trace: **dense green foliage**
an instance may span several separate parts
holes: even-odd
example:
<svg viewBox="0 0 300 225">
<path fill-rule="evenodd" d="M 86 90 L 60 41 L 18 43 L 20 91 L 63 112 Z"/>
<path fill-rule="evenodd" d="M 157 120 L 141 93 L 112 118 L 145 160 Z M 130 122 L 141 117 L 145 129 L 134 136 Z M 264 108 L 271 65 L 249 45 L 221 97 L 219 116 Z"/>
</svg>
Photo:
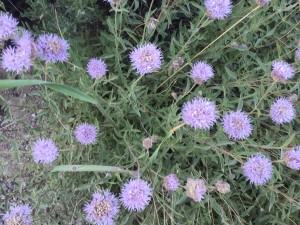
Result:
<svg viewBox="0 0 300 225">
<path fill-rule="evenodd" d="M 7 200 L 0 204 L 1 210 L 7 211 L 13 195 L 18 201 L 29 202 L 34 208 L 34 224 L 86 224 L 82 206 L 91 199 L 91 195 L 95 190 L 108 189 L 118 194 L 122 185 L 132 176 L 128 173 L 98 172 L 73 172 L 50 172 L 56 165 L 94 165 L 113 166 L 131 170 L 139 170 L 142 179 L 150 181 L 155 191 L 150 205 L 142 213 L 129 213 L 123 208 L 116 224 L 299 224 L 300 196 L 299 172 L 288 168 L 280 161 L 283 149 L 300 145 L 299 115 L 300 105 L 296 103 L 298 116 L 292 123 L 280 126 L 273 124 L 268 114 L 270 106 L 276 98 L 293 94 L 300 95 L 299 62 L 294 62 L 294 55 L 300 35 L 299 1 L 275 0 L 263 8 L 259 7 L 251 0 L 235 0 L 233 12 L 225 21 L 213 21 L 207 18 L 202 1 L 177 0 L 147 1 L 132 0 L 122 4 L 120 8 L 112 8 L 110 4 L 94 0 L 58 0 L 53 4 L 45 0 L 26 0 L 29 7 L 21 16 L 32 20 L 31 30 L 35 35 L 52 32 L 64 37 L 70 44 L 70 59 L 64 63 L 48 64 L 36 63 L 30 74 L 23 74 L 22 79 L 42 80 L 72 87 L 92 97 L 98 103 L 92 104 L 42 86 L 31 94 L 41 96 L 42 106 L 30 105 L 37 114 L 39 126 L 33 129 L 25 124 L 31 143 L 39 137 L 51 137 L 60 149 L 60 156 L 52 166 L 35 165 L 30 158 L 26 163 L 25 169 L 16 173 L 12 179 L 16 190 L 11 193 L 0 190 Z M 209 131 L 195 130 L 186 125 L 179 128 L 182 123 L 180 111 L 183 104 L 196 96 L 202 96 L 216 102 L 220 116 L 231 110 L 242 109 L 249 114 L 253 122 L 253 135 L 244 141 L 230 141 L 222 129 L 221 120 Z M 218 193 L 211 188 L 201 203 L 197 203 L 186 197 L 183 188 L 172 194 L 165 191 L 162 186 L 163 177 L 170 173 L 177 173 L 183 186 L 188 177 L 204 179 L 209 187 L 221 178 L 231 185 L 231 192 L 225 195 Z M 139 77 L 130 65 L 129 54 L 133 47 L 146 42 L 156 43 L 162 50 L 165 62 L 159 72 Z M 259 188 L 249 184 L 243 176 L 241 166 L 246 159 L 256 151 L 269 155 L 274 163 L 274 172 L 272 180 Z M 95 124 L 100 132 L 96 144 L 84 147 L 74 140 L 73 131 L 76 124 L 85 122 Z M 206 84 L 195 85 L 189 76 L 191 65 L 200 59 L 211 63 L 216 73 L 215 77 Z M 296 76 L 284 84 L 274 83 L 270 75 L 272 61 L 278 59 L 290 62 L 296 69 Z M 105 78 L 94 81 L 86 73 L 86 63 L 92 57 L 102 57 L 107 64 L 109 71 Z M 15 161 L 22 162 L 24 156 L 31 157 L 30 151 L 21 151 L 16 140 L 10 140 L 13 148 L 12 155 Z M 158 141 L 148 150 L 142 147 L 142 139 L 156 134 Z M 173 60 L 179 56 L 184 58 L 184 63 L 178 70 L 171 67 Z M 150 31 L 146 28 L 151 16 L 159 21 L 155 30 Z M 5 103 L 8 115 L 10 103 Z M 8 73 L 6 79 L 15 77 Z M 8 116 L 7 123 L 14 119 Z"/>
</svg>

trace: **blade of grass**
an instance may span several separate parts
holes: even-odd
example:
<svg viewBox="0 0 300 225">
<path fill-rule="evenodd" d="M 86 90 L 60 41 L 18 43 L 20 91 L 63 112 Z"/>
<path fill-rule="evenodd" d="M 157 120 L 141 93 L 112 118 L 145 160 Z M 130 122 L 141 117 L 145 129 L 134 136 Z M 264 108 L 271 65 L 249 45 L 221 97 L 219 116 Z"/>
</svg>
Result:
<svg viewBox="0 0 300 225">
<path fill-rule="evenodd" d="M 74 88 L 65 85 L 48 82 L 40 80 L 1 80 L 0 83 L 0 89 L 11 88 L 22 87 L 36 85 L 42 85 L 47 87 L 53 90 L 69 96 L 73 97 L 82 101 L 90 103 L 95 105 L 106 118 L 113 124 L 116 129 L 118 127 L 109 115 L 98 101 L 92 97 Z"/>
<path fill-rule="evenodd" d="M 95 165 L 58 165 L 60 166 L 55 166 L 51 172 L 103 172 L 122 173 L 128 173 L 134 176 L 137 176 L 137 171 L 134 171 L 120 168 L 120 167 L 109 166 Z"/>
</svg>

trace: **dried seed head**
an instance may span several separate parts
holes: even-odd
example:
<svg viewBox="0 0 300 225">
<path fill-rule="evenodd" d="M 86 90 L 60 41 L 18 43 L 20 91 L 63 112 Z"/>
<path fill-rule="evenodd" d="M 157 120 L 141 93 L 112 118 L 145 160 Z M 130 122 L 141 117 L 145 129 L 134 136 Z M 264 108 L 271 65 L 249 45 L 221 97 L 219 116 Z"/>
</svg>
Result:
<svg viewBox="0 0 300 225">
<path fill-rule="evenodd" d="M 228 183 L 221 180 L 220 180 L 215 183 L 215 187 L 217 191 L 223 194 L 229 193 L 230 191 L 230 185 Z"/>
</svg>

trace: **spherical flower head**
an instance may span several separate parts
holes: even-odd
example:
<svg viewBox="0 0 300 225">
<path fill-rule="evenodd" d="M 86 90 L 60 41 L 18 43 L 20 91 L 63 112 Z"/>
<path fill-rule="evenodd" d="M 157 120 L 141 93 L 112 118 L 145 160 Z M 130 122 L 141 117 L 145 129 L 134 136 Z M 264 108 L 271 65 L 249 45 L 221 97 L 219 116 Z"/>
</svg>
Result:
<svg viewBox="0 0 300 225">
<path fill-rule="evenodd" d="M 273 122 L 274 122 L 279 125 L 279 124 L 288 123 L 292 121 L 296 116 L 296 111 L 294 107 L 291 102 L 284 98 L 279 98 L 273 104 L 270 109 L 270 116 Z"/>
<path fill-rule="evenodd" d="M 189 125 L 195 129 L 202 129 L 206 130 L 213 126 L 216 121 L 218 117 L 216 107 L 214 103 L 204 98 L 196 98 L 189 102 L 185 103 L 182 109 L 182 118 L 185 123 Z"/>
<path fill-rule="evenodd" d="M 283 158 L 286 165 L 288 167 L 294 170 L 300 170 L 300 146 L 296 147 L 295 147 L 286 151 L 285 152 Z"/>
<path fill-rule="evenodd" d="M 30 56 L 26 48 L 12 47 L 8 47 L 3 51 L 2 58 L 1 66 L 8 72 L 15 72 L 18 74 L 24 71 L 28 71 L 32 64 L 32 62 Z"/>
<path fill-rule="evenodd" d="M 152 189 L 149 183 L 143 180 L 139 179 L 131 179 L 124 185 L 121 191 L 120 198 L 121 201 L 124 207 L 130 211 L 135 211 L 139 212 L 145 209 L 146 206 L 150 203 L 152 196 Z"/>
<path fill-rule="evenodd" d="M 263 185 L 264 184 L 268 182 L 272 177 L 273 170 L 271 160 L 267 157 L 263 155 L 259 154 L 255 154 L 246 161 L 242 167 L 243 169 L 244 176 L 252 183 L 257 186 Z"/>
<path fill-rule="evenodd" d="M 118 200 L 115 196 L 115 195 L 106 190 L 101 195 L 98 191 L 94 193 L 91 202 L 85 205 L 84 212 L 86 213 L 86 217 L 88 221 L 95 224 L 108 225 L 115 224 L 114 220 L 119 212 L 119 209 Z"/>
<path fill-rule="evenodd" d="M 164 188 L 168 191 L 175 191 L 179 188 L 180 184 L 178 177 L 177 178 L 176 174 L 170 174 L 164 178 Z"/>
<path fill-rule="evenodd" d="M 275 61 L 272 63 L 272 67 L 271 76 L 273 79 L 274 80 L 278 82 L 283 83 L 288 79 L 292 78 L 293 77 L 295 73 L 295 69 L 290 65 L 287 63 L 283 61 Z"/>
<path fill-rule="evenodd" d="M 33 143 L 32 151 L 33 159 L 35 163 L 48 164 L 53 162 L 59 155 L 59 151 L 57 147 L 55 146 L 54 142 L 50 139 L 40 139 Z"/>
<path fill-rule="evenodd" d="M 201 84 L 205 82 L 214 76 L 214 71 L 211 65 L 204 62 L 199 61 L 193 66 L 191 72 L 191 76 L 195 83 L 197 84 Z"/>
<path fill-rule="evenodd" d="M 230 186 L 227 182 L 220 180 L 215 183 L 215 187 L 217 191 L 223 194 L 226 194 L 230 192 Z"/>
<path fill-rule="evenodd" d="M 44 34 L 39 36 L 37 42 L 38 56 L 47 63 L 62 62 L 68 59 L 69 55 L 67 51 L 70 47 L 68 42 L 55 34 Z"/>
<path fill-rule="evenodd" d="M 9 14 L 1 13 L 0 14 L 0 41 L 4 41 L 10 39 L 14 37 L 17 31 L 17 29 L 18 21 Z"/>
<path fill-rule="evenodd" d="M 20 33 L 16 37 L 13 41 L 15 45 L 19 49 L 21 49 L 27 53 L 31 61 L 32 59 L 33 61 L 36 57 L 37 52 L 37 48 L 31 33 L 24 29 L 22 29 Z"/>
<path fill-rule="evenodd" d="M 300 61 L 300 48 L 298 48 L 295 53 L 295 59 Z"/>
<path fill-rule="evenodd" d="M 186 193 L 187 197 L 189 197 L 193 199 L 193 200 L 197 202 L 201 202 L 204 197 L 204 195 L 207 191 L 207 186 L 206 188 L 205 181 L 202 179 L 196 179 L 188 178 L 187 181 L 185 188 L 186 189 Z"/>
<path fill-rule="evenodd" d="M 148 43 L 135 48 L 134 48 L 130 54 L 130 58 L 132 65 L 142 77 L 144 74 L 155 72 L 153 71 L 158 70 L 161 68 L 162 62 L 162 53 L 160 49 L 154 44 L 150 43 Z"/>
<path fill-rule="evenodd" d="M 75 137 L 78 142 L 84 145 L 88 145 L 94 143 L 96 140 L 97 135 L 97 131 L 96 127 L 92 124 L 91 124 L 83 123 L 85 124 L 81 124 L 76 127 L 74 133 L 75 133 Z"/>
<path fill-rule="evenodd" d="M 234 140 L 240 140 L 248 138 L 251 135 L 252 131 L 252 126 L 250 122 L 251 122 L 247 114 L 241 111 L 231 111 L 231 112 L 225 115 L 223 121 L 223 127 L 224 131 L 229 137 L 230 138 Z"/>
<path fill-rule="evenodd" d="M 262 7 L 269 3 L 271 0 L 256 0 L 256 3 L 260 6 Z"/>
<path fill-rule="evenodd" d="M 93 58 L 89 60 L 87 66 L 87 71 L 90 76 L 95 79 L 98 79 L 104 76 L 107 70 L 107 67 L 104 61 L 101 59 L 99 59 Z"/>
<path fill-rule="evenodd" d="M 209 18 L 213 20 L 222 20 L 229 16 L 232 10 L 232 5 L 231 0 L 205 0 L 204 4 Z"/>
<path fill-rule="evenodd" d="M 30 206 L 26 204 L 24 205 L 20 205 L 12 207 L 9 212 L 4 215 L 3 220 L 4 221 L 6 225 L 16 225 L 20 224 L 25 225 L 29 225 L 33 222 L 31 220 L 30 215 L 32 211 Z"/>
</svg>

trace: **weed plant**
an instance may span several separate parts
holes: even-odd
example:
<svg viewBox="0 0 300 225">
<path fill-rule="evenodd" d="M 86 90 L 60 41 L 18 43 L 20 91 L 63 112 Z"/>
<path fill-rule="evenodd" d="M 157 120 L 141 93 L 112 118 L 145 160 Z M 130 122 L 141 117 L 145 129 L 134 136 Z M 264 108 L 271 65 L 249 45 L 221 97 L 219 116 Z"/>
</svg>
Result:
<svg viewBox="0 0 300 225">
<path fill-rule="evenodd" d="M 12 205 L 29 204 L 32 209 L 32 224 L 88 224 L 83 208 L 91 201 L 93 193 L 107 190 L 119 197 L 123 186 L 129 179 L 138 177 L 148 182 L 153 190 L 153 195 L 149 204 L 143 211 L 137 212 L 127 210 L 121 205 L 115 224 L 276 224 L 299 224 L 300 196 L 299 170 L 288 168 L 284 161 L 284 155 L 286 150 L 300 145 L 299 115 L 300 107 L 297 97 L 300 93 L 299 62 L 295 57 L 300 37 L 300 25 L 299 1 L 285 0 L 273 0 L 261 8 L 254 0 L 232 1 L 232 12 L 223 20 L 213 20 L 209 17 L 203 1 L 175 0 L 149 1 L 125 0 L 118 4 L 92 0 L 25 1 L 29 7 L 21 16 L 30 20 L 33 24 L 18 24 L 31 31 L 36 40 L 43 33 L 53 33 L 69 42 L 69 58 L 63 62 L 47 63 L 37 58 L 30 70 L 20 74 L 21 81 L 12 81 L 16 74 L 12 72 L 5 73 L 6 78 L 0 82 L 0 88 L 17 87 L 34 84 L 40 88 L 30 94 L 40 96 L 42 104 L 30 106 L 37 116 L 38 126 L 34 128 L 24 123 L 32 147 L 39 138 L 51 138 L 59 150 L 59 155 L 53 163 L 43 165 L 33 161 L 31 149 L 24 151 L 16 140 L 6 138 L 0 133 L 1 140 L 11 142 L 9 152 L 14 162 L 25 163 L 24 169 L 15 173 L 10 179 L 15 188 L 11 192 L 2 186 L 0 208 L 4 215 Z M 218 121 L 207 130 L 195 129 L 182 121 L 182 109 L 187 102 L 202 97 L 214 102 L 218 111 Z M 153 43 L 161 50 L 163 59 L 161 68 L 141 77 L 132 66 L 129 56 L 133 49 L 145 43 Z M 256 185 L 244 176 L 243 164 L 256 153 L 264 155 L 272 161 L 272 178 L 262 185 Z M 226 113 L 241 110 L 251 119 L 252 131 L 248 138 L 240 140 L 230 139 L 224 131 L 222 121 Z M 296 116 L 290 123 L 277 124 L 269 117 L 270 108 L 277 98 L 289 98 L 293 96 Z M 93 124 L 97 130 L 97 139 L 91 145 L 82 145 L 75 139 L 74 130 L 81 123 Z M 215 75 L 206 82 L 198 84 L 191 78 L 190 70 L 198 60 L 211 64 Z M 295 75 L 283 83 L 272 79 L 272 62 L 279 60 L 285 61 L 295 68 Z M 187 196 L 187 178 L 204 179 L 207 190 L 200 201 L 195 201 Z M 106 75 L 98 79 L 92 79 L 87 72 L 87 63 L 92 58 L 101 58 L 107 66 Z M 173 173 L 180 179 L 180 188 L 173 192 L 164 189 L 164 177 Z M 7 119 L 2 122 L 1 127 L 17 119 L 10 116 L 10 102 L 2 98 L 2 103 Z M 230 191 L 218 192 L 216 182 L 224 181 L 230 185 Z M 2 170 L 3 183 L 8 178 Z"/>
</svg>

